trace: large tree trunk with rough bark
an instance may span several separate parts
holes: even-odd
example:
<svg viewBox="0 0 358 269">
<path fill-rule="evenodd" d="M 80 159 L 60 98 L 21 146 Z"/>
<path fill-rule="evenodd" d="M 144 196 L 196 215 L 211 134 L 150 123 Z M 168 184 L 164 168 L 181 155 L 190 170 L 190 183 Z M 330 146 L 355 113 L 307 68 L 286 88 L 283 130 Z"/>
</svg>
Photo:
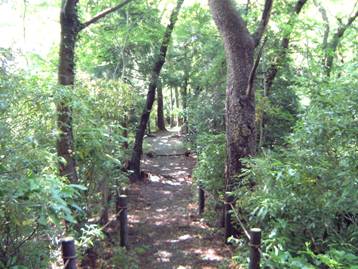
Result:
<svg viewBox="0 0 358 269">
<path fill-rule="evenodd" d="M 253 66 L 255 44 L 253 39 L 248 31 L 244 22 L 229 0 L 209 0 L 209 4 L 215 22 L 223 38 L 225 48 L 227 63 L 227 75 L 226 106 L 226 128 L 227 150 L 226 177 L 228 189 L 235 180 L 235 176 L 239 175 L 242 171 L 243 165 L 241 161 L 243 157 L 253 156 L 255 152 L 255 95 L 253 90 L 249 96 L 246 96 L 246 91 L 248 87 L 250 72 Z"/>
<path fill-rule="evenodd" d="M 166 131 L 165 124 L 164 110 L 163 97 L 163 92 L 162 85 L 160 81 L 158 81 L 157 94 L 157 129 L 160 131 Z"/>
<path fill-rule="evenodd" d="M 140 162 L 142 153 L 143 140 L 146 128 L 148 122 L 155 97 L 156 90 L 159 76 L 162 68 L 164 64 L 173 29 L 178 18 L 179 12 L 184 0 L 178 0 L 176 8 L 173 11 L 170 18 L 170 22 L 167 27 L 162 42 L 160 49 L 160 52 L 156 61 L 153 66 L 151 74 L 145 107 L 142 113 L 139 125 L 137 129 L 136 134 L 133 150 L 130 163 L 130 169 L 133 171 L 130 177 L 132 182 L 135 181 L 141 180 Z"/>
<path fill-rule="evenodd" d="M 239 13 L 235 8 L 231 0 L 209 0 L 209 5 L 215 22 L 223 39 L 226 54 L 227 68 L 226 112 L 226 137 L 227 147 L 226 170 L 226 190 L 231 191 L 236 183 L 239 175 L 243 172 L 244 165 L 242 159 L 248 157 L 254 156 L 256 152 L 255 106 L 255 92 L 253 84 L 255 72 L 254 57 L 255 49 L 260 43 L 262 37 L 269 19 L 272 5 L 272 0 L 266 0 L 261 21 L 255 33 L 251 35 Z M 226 207 L 225 220 L 225 236 L 227 238 L 235 233 L 232 227 L 229 207 Z M 229 196 L 227 202 L 232 202 Z"/>
</svg>

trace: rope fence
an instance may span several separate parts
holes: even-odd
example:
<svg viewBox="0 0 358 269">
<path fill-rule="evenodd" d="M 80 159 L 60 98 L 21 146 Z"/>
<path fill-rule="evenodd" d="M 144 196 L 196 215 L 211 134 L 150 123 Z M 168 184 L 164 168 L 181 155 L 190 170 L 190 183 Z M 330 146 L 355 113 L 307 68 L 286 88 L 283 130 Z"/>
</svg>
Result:
<svg viewBox="0 0 358 269">
<path fill-rule="evenodd" d="M 246 228 L 239 215 L 239 214 L 235 208 L 235 204 L 233 198 L 230 194 L 226 193 L 225 199 L 221 199 L 217 197 L 208 191 L 199 186 L 199 214 L 202 214 L 204 212 L 205 204 L 205 193 L 215 201 L 221 202 L 225 208 L 225 242 L 227 243 L 228 238 L 234 235 L 233 226 L 232 221 L 233 223 L 232 217 L 234 217 L 242 230 L 245 236 L 249 242 L 248 245 L 250 248 L 250 254 L 249 269 L 260 269 L 260 263 L 261 257 L 267 261 L 268 261 L 263 252 L 261 248 L 261 237 L 262 233 L 261 229 L 257 228 L 253 228 L 249 230 Z"/>
<path fill-rule="evenodd" d="M 119 221 L 120 225 L 120 247 L 128 247 L 128 220 L 127 205 L 128 203 L 126 195 L 120 195 L 117 200 L 116 205 L 116 213 L 113 218 L 101 227 L 98 229 L 102 231 L 108 227 L 115 220 Z M 61 240 L 62 256 L 64 264 L 64 269 L 77 269 L 76 259 L 75 239 L 68 237 Z"/>
</svg>

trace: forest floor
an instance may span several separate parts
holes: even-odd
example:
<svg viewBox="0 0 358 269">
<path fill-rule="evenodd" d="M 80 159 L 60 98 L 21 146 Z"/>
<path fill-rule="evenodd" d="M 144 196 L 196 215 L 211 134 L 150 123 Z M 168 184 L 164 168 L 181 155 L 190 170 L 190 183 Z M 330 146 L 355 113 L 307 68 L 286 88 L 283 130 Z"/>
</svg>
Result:
<svg viewBox="0 0 358 269">
<path fill-rule="evenodd" d="M 146 141 L 150 146 L 144 151 L 151 154 L 144 154 L 142 162 L 142 169 L 148 175 L 144 182 L 131 185 L 129 192 L 129 235 L 130 249 L 134 249 L 141 254 L 136 257 L 139 268 L 148 269 L 164 269 L 229 268 L 225 265 L 230 256 L 230 251 L 223 241 L 223 236 L 217 233 L 214 229 L 207 226 L 205 222 L 197 213 L 196 192 L 192 185 L 191 173 L 196 161 L 194 155 L 185 156 L 186 151 L 183 140 L 175 131 L 154 134 L 154 137 L 147 137 Z"/>
</svg>

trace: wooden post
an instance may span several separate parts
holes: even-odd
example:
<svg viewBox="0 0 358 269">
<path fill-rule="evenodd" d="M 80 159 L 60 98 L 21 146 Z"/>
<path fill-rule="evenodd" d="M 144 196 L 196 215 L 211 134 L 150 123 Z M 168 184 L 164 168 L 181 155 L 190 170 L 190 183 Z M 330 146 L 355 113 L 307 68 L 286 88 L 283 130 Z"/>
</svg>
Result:
<svg viewBox="0 0 358 269">
<path fill-rule="evenodd" d="M 261 241 L 261 229 L 257 228 L 254 228 L 250 230 L 250 256 L 249 269 L 260 269 L 260 250 L 259 252 Z"/>
<path fill-rule="evenodd" d="M 117 212 L 121 211 L 119 214 L 118 219 L 120 223 L 120 246 L 123 247 L 128 247 L 128 226 L 127 207 L 127 196 L 125 195 L 120 195 L 118 199 L 117 210 Z"/>
<path fill-rule="evenodd" d="M 204 212 L 205 204 L 205 194 L 204 190 L 200 187 L 198 189 L 199 205 L 199 215 L 200 215 Z"/>
<path fill-rule="evenodd" d="M 76 262 L 76 255 L 74 239 L 69 237 L 70 238 L 65 238 L 61 240 L 62 250 L 63 259 L 64 263 L 64 269 L 77 269 Z"/>
<path fill-rule="evenodd" d="M 225 243 L 228 243 L 227 240 L 229 237 L 233 236 L 235 231 L 234 228 L 232 221 L 232 215 L 231 211 L 232 209 L 231 204 L 233 204 L 234 200 L 234 198 L 230 193 L 226 192 L 225 195 L 225 202 L 226 200 L 225 209 Z"/>
</svg>

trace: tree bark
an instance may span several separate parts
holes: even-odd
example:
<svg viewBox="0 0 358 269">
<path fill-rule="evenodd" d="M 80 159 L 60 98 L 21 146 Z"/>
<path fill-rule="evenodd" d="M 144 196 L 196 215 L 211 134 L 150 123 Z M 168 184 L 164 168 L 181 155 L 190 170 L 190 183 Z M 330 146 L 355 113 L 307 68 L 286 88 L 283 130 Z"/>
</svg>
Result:
<svg viewBox="0 0 358 269">
<path fill-rule="evenodd" d="M 227 149 L 226 172 L 226 180 L 227 190 L 231 189 L 236 177 L 241 173 L 244 166 L 241 159 L 255 155 L 256 151 L 255 107 L 255 91 L 251 90 L 248 96 L 246 94 L 249 83 L 250 74 L 253 67 L 255 48 L 261 39 L 263 33 L 269 19 L 263 15 L 269 16 L 272 4 L 272 1 L 266 1 L 262 19 L 254 35 L 250 34 L 245 23 L 238 12 L 234 8 L 233 3 L 229 0 L 209 0 L 209 5 L 215 22 L 223 38 L 227 62 L 227 72 L 226 109 L 226 131 Z"/>
<path fill-rule="evenodd" d="M 163 96 L 163 92 L 162 85 L 160 81 L 158 81 L 157 92 L 157 129 L 160 131 L 166 131 L 165 124 L 164 111 Z"/>
<path fill-rule="evenodd" d="M 78 0 L 68 0 L 62 8 L 60 17 L 61 29 L 61 36 L 58 75 L 58 81 L 59 85 L 73 87 L 75 74 L 74 71 L 74 51 L 80 23 L 79 22 L 76 7 Z M 76 169 L 76 165 L 73 134 L 72 123 L 72 111 L 70 106 L 64 100 L 57 105 L 57 113 L 58 117 L 57 121 L 57 125 L 60 131 L 59 137 L 57 141 L 57 150 L 58 156 L 62 158 L 59 165 L 60 176 L 66 176 L 71 183 L 76 183 L 78 180 Z"/>
<path fill-rule="evenodd" d="M 130 167 L 133 172 L 130 178 L 132 182 L 135 181 L 141 180 L 140 171 L 140 163 L 142 152 L 142 148 L 143 140 L 146 128 L 148 122 L 155 97 L 155 94 L 160 73 L 161 70 L 164 64 L 173 29 L 178 18 L 179 12 L 184 0 L 178 0 L 176 8 L 173 11 L 170 18 L 170 22 L 166 29 L 162 42 L 159 55 L 156 61 L 153 66 L 150 79 L 149 84 L 146 103 L 145 107 L 141 116 L 140 123 L 137 129 L 136 134 L 130 165 Z"/>
<path fill-rule="evenodd" d="M 255 103 L 255 91 L 254 86 L 250 87 L 250 81 L 254 79 L 254 59 L 255 48 L 259 45 L 268 22 L 272 6 L 272 0 L 266 0 L 260 24 L 259 24 L 255 33 L 251 35 L 239 13 L 234 7 L 231 0 L 209 0 L 209 6 L 215 22 L 223 39 L 226 54 L 227 66 L 226 113 L 225 111 L 226 134 L 226 143 L 227 151 L 225 175 L 226 183 L 226 190 L 230 192 L 238 180 L 238 176 L 243 172 L 244 164 L 241 159 L 254 156 L 256 152 Z M 229 212 L 231 206 L 225 206 L 225 239 L 237 233 L 232 226 L 231 214 Z M 226 200 L 227 203 L 234 203 L 234 201 Z"/>
</svg>

